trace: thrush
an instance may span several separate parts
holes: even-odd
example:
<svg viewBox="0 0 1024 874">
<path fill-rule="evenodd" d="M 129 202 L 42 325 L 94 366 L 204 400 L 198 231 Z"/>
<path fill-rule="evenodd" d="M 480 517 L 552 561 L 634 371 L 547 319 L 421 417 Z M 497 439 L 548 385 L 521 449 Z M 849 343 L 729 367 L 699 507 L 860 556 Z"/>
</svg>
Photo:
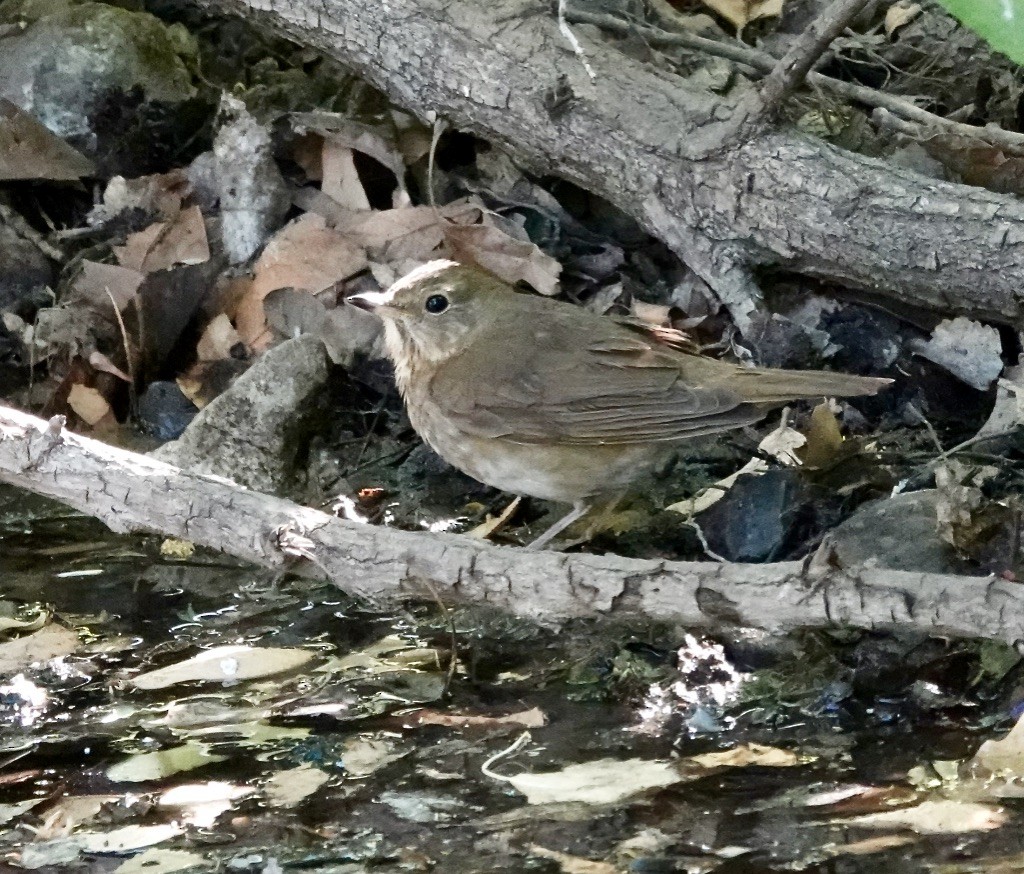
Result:
<svg viewBox="0 0 1024 874">
<path fill-rule="evenodd" d="M 753 368 L 708 357 L 667 342 L 635 322 L 597 314 L 573 305 L 519 291 L 477 267 L 436 260 L 413 271 L 383 292 L 364 293 L 348 299 L 383 318 L 385 347 L 414 429 L 447 462 L 479 481 L 506 491 L 573 505 L 573 510 L 531 544 L 542 547 L 604 497 L 621 493 L 640 476 L 658 467 L 687 438 L 717 433 L 754 423 L 773 409 L 798 399 L 874 394 L 892 380 L 830 372 Z"/>
</svg>

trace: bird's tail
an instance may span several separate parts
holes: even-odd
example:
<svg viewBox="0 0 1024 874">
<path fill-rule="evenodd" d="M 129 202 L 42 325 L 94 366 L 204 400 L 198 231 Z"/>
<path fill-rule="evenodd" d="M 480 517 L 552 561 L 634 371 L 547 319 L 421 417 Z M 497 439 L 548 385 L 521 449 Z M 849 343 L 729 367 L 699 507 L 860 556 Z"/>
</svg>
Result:
<svg viewBox="0 0 1024 874">
<path fill-rule="evenodd" d="M 894 381 L 887 378 L 858 376 L 833 372 L 812 370 L 804 371 L 749 368 L 739 369 L 735 377 L 740 394 L 749 402 L 766 404 L 783 403 L 793 400 L 826 397 L 844 397 L 873 395 Z"/>
</svg>

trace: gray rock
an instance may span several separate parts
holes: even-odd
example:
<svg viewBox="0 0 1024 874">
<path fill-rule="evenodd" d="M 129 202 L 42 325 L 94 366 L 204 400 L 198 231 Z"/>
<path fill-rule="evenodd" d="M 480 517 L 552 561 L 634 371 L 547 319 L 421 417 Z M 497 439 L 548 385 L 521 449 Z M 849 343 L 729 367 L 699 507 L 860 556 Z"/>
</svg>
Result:
<svg viewBox="0 0 1024 874">
<path fill-rule="evenodd" d="M 712 550 L 730 561 L 743 562 L 761 562 L 777 560 L 789 546 L 801 515 L 801 508 L 809 502 L 810 496 L 797 471 L 789 469 L 767 471 L 763 476 L 740 476 L 723 499 L 699 516 L 698 521 Z"/>
<path fill-rule="evenodd" d="M 940 573 L 959 573 L 953 549 L 941 539 L 937 531 L 936 512 L 938 494 L 937 490 L 922 490 L 866 503 L 830 534 L 835 554 L 841 565 L 853 567 L 866 564 L 898 570 Z"/>
<path fill-rule="evenodd" d="M 193 472 L 218 475 L 255 490 L 279 494 L 291 491 L 296 484 L 297 466 L 311 426 L 310 417 L 302 414 L 315 408 L 313 400 L 324 388 L 330 368 L 323 342 L 313 337 L 301 337 L 285 342 L 266 353 L 225 391 L 200 412 L 178 440 L 164 445 L 151 454 L 158 459 Z"/>
<path fill-rule="evenodd" d="M 169 381 L 155 381 L 149 385 L 138 401 L 138 420 L 142 430 L 163 441 L 173 440 L 179 438 L 198 412 L 197 407 L 184 394 L 176 383 Z"/>
<path fill-rule="evenodd" d="M 86 148 L 94 147 L 96 132 L 90 129 L 90 114 L 107 95 L 140 89 L 146 99 L 178 104 L 194 95 L 189 68 L 198 54 L 194 38 L 180 25 L 167 25 L 148 13 L 134 12 L 106 4 L 65 0 L 25 0 L 0 6 L 0 22 L 18 23 L 20 29 L 0 39 L 0 94 L 27 111 L 61 137 L 72 138 Z"/>
</svg>

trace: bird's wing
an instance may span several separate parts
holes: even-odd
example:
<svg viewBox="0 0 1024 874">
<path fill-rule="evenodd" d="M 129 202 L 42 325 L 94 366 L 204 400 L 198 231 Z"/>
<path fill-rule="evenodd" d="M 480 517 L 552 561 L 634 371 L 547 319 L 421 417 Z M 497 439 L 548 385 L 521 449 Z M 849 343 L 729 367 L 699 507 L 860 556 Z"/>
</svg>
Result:
<svg viewBox="0 0 1024 874">
<path fill-rule="evenodd" d="M 430 398 L 462 432 L 476 436 L 505 438 L 516 442 L 573 445 L 629 444 L 641 442 L 667 442 L 719 431 L 756 421 L 765 412 L 728 387 L 721 371 L 730 365 L 677 352 L 624 327 L 608 330 L 608 321 L 601 316 L 585 346 L 578 343 L 581 325 L 577 314 L 570 323 L 555 317 L 538 325 L 532 352 L 526 354 L 498 331 L 482 346 L 489 349 L 488 356 L 475 355 L 471 363 L 459 355 L 439 366 L 428 387 Z"/>
</svg>

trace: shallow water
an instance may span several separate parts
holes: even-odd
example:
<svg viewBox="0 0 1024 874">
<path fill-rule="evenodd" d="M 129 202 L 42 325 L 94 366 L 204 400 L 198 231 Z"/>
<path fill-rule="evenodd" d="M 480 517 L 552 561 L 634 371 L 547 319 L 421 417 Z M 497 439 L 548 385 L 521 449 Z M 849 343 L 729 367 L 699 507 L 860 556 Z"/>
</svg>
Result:
<svg viewBox="0 0 1024 874">
<path fill-rule="evenodd" d="M 463 871 L 824 872 L 1024 870 L 1015 773 L 997 778 L 970 760 L 981 742 L 1007 728 L 1020 668 L 1014 653 L 949 641 L 907 640 L 844 631 L 780 639 L 731 631 L 709 641 L 674 629 L 577 626 L 557 634 L 497 615 L 416 603 L 385 611 L 351 601 L 335 588 L 296 579 L 276 579 L 216 556 L 169 557 L 159 538 L 113 536 L 102 525 L 30 496 L 4 489 L 0 535 L 0 866 L 61 870 L 170 870 Z"/>
</svg>

